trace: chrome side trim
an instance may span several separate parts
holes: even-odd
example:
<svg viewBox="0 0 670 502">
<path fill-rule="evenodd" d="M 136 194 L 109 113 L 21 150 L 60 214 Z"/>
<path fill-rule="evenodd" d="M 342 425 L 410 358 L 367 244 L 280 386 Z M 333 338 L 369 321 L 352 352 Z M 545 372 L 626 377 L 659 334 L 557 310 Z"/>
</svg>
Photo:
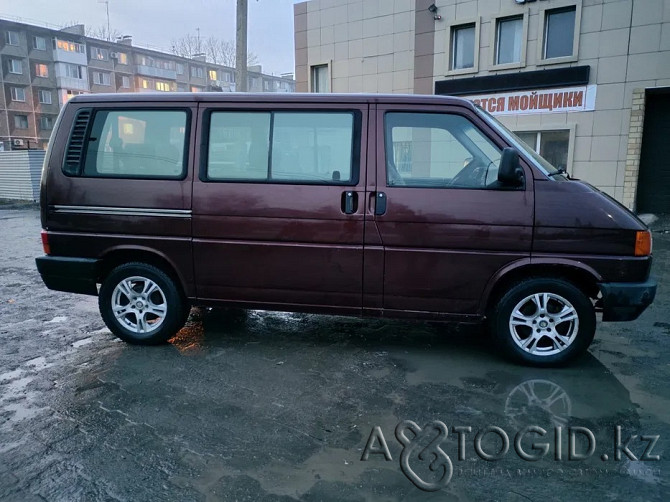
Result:
<svg viewBox="0 0 670 502">
<path fill-rule="evenodd" d="M 183 218 L 191 218 L 192 210 L 172 209 L 136 208 L 122 207 L 86 206 L 54 205 L 53 209 L 55 213 L 68 214 L 86 214 L 103 215 L 126 216 L 164 217 Z"/>
</svg>

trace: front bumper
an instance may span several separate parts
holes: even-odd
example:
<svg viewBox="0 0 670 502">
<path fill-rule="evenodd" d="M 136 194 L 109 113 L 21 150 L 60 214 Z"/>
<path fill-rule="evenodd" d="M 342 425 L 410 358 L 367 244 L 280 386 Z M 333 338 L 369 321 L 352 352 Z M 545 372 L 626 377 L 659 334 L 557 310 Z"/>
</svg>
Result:
<svg viewBox="0 0 670 502">
<path fill-rule="evenodd" d="M 657 285 L 657 281 L 650 278 L 646 282 L 640 283 L 600 283 L 599 285 L 602 295 L 603 321 L 628 321 L 637 319 L 642 312 L 653 302 L 656 293 Z"/>
<path fill-rule="evenodd" d="M 36 264 L 43 281 L 48 288 L 53 290 L 92 295 L 98 295 L 96 283 L 98 276 L 98 260 L 85 258 L 58 257 L 52 256 L 44 256 L 36 258 Z"/>
</svg>

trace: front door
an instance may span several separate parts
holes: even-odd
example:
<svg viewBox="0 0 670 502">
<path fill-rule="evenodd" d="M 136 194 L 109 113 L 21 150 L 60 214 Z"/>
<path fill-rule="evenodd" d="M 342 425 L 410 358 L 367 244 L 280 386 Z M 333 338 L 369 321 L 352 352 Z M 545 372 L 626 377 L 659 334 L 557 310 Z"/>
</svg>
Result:
<svg viewBox="0 0 670 502">
<path fill-rule="evenodd" d="M 499 137 L 480 119 L 464 108 L 456 106 L 436 108 L 413 106 L 379 105 L 377 111 L 377 185 L 375 220 L 384 247 L 384 273 L 383 306 L 385 312 L 393 311 L 394 315 L 415 312 L 462 315 L 467 316 L 481 313 L 480 299 L 487 283 L 495 273 L 507 264 L 530 256 L 533 219 L 533 195 L 531 171 L 527 168 L 525 188 L 518 189 L 501 188 L 497 182 L 497 171 L 503 145 Z"/>
<path fill-rule="evenodd" d="M 367 104 L 317 104 L 305 109 L 289 104 L 238 103 L 232 104 L 210 104 L 201 110 L 200 176 L 193 185 L 193 211 L 194 263 L 198 297 L 204 301 L 236 302 L 242 305 L 291 310 L 327 310 L 344 313 L 361 313 L 362 291 L 365 175 L 363 158 L 366 142 Z"/>
</svg>

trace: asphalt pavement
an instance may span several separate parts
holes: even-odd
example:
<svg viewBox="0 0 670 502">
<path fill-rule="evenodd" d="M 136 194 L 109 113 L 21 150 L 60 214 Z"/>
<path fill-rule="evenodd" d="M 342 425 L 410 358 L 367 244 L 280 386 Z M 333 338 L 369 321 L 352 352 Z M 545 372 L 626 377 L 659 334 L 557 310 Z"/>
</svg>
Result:
<svg viewBox="0 0 670 502">
<path fill-rule="evenodd" d="M 661 282 L 655 303 L 635 323 L 600 323 L 588 355 L 566 369 L 537 369 L 505 362 L 476 327 L 253 311 L 194 309 L 186 327 L 168 344 L 156 347 L 130 346 L 112 337 L 99 316 L 96 298 L 49 291 L 40 280 L 33 259 L 41 253 L 39 213 L 34 206 L 5 206 L 0 212 L 0 501 L 98 501 L 336 500 L 359 501 L 385 500 L 528 501 L 567 500 L 667 500 L 670 493 L 670 344 L 670 217 L 654 221 L 654 274 Z"/>
</svg>

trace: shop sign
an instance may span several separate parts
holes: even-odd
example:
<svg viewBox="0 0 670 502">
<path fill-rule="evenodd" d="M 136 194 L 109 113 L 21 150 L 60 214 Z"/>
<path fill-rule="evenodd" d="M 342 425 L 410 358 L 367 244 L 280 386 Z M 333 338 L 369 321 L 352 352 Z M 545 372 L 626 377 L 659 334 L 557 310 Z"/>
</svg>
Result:
<svg viewBox="0 0 670 502">
<path fill-rule="evenodd" d="M 596 85 L 590 85 L 555 89 L 533 90 L 503 93 L 487 94 L 466 97 L 485 110 L 494 115 L 528 114 L 585 111 L 591 111 L 595 109 L 596 91 Z"/>
</svg>

